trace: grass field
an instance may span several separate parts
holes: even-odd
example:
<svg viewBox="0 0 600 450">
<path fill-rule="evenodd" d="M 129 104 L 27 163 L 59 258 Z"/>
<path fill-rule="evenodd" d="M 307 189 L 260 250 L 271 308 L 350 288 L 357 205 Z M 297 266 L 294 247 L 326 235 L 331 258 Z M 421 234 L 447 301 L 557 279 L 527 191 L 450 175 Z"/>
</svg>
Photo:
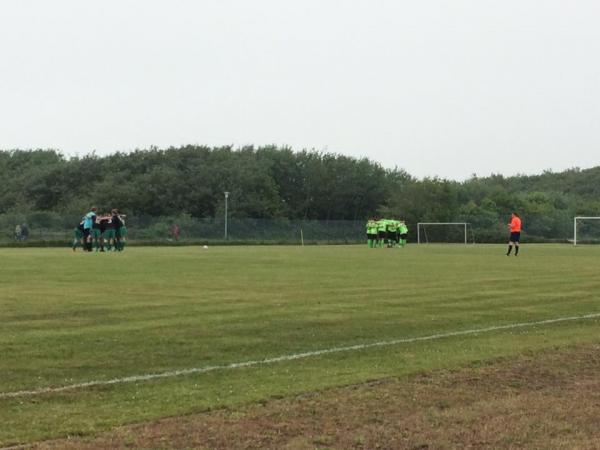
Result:
<svg viewBox="0 0 600 450">
<path fill-rule="evenodd" d="M 13 393 L 192 368 L 220 366 L 334 348 L 590 314 L 600 313 L 598 266 L 600 247 L 524 246 L 521 256 L 506 258 L 504 246 L 484 245 L 476 246 L 410 246 L 404 249 L 370 249 L 360 246 L 283 247 L 131 248 L 120 254 L 83 254 L 60 249 L 0 249 L 0 446 L 71 435 L 92 434 L 123 424 L 226 407 L 234 408 L 271 399 L 367 381 L 450 368 L 499 357 L 516 357 L 524 352 L 600 341 L 598 320 L 591 318 L 450 336 L 347 351 L 143 381 L 122 382 L 37 394 L 6 396 Z"/>
</svg>

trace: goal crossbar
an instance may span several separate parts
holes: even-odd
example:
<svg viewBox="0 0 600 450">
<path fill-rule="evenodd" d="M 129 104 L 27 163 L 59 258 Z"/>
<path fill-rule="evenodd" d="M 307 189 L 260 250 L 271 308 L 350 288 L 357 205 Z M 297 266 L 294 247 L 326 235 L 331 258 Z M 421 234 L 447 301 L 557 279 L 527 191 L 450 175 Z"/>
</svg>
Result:
<svg viewBox="0 0 600 450">
<path fill-rule="evenodd" d="M 450 225 L 459 225 L 464 227 L 464 244 L 468 244 L 467 227 L 471 224 L 467 222 L 417 222 L 417 243 L 421 245 L 421 237 L 420 232 L 421 226 L 425 225 L 430 226 L 436 226 L 441 225 L 439 226 Z"/>
<path fill-rule="evenodd" d="M 574 218 L 574 229 L 573 242 L 574 246 L 577 245 L 577 222 L 580 220 L 600 220 L 600 217 L 596 216 L 577 216 L 575 217 Z"/>
</svg>

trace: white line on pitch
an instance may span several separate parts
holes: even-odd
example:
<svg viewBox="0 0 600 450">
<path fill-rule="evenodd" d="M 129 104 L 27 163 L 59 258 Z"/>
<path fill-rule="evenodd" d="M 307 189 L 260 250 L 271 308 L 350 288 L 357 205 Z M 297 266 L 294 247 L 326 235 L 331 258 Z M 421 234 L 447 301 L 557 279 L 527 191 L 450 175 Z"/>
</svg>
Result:
<svg viewBox="0 0 600 450">
<path fill-rule="evenodd" d="M 399 339 L 318 350 L 275 357 L 229 364 L 177 370 L 165 372 L 131 376 L 106 380 L 98 380 L 56 387 L 48 387 L 30 390 L 0 393 L 0 399 L 43 395 L 98 386 L 105 386 L 181 376 L 185 375 L 205 373 L 220 370 L 236 369 L 263 365 L 300 359 L 334 353 L 345 352 L 364 349 L 440 339 L 450 337 L 469 335 L 497 331 L 538 326 L 562 322 L 600 318 L 600 312 L 582 315 L 557 318 L 531 322 L 516 323 L 442 333 L 425 336 Z"/>
</svg>

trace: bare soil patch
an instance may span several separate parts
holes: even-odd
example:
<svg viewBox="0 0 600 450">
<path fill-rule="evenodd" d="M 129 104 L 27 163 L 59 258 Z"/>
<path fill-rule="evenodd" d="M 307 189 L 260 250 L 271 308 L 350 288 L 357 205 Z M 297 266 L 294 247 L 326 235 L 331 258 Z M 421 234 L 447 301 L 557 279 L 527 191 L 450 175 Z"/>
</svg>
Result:
<svg viewBox="0 0 600 450">
<path fill-rule="evenodd" d="M 514 359 L 502 359 L 453 371 L 443 371 L 417 375 L 409 378 L 381 380 L 283 399 L 275 399 L 233 410 L 221 410 L 121 427 L 96 437 L 57 440 L 35 444 L 36 449 L 183 448 L 218 449 L 453 449 L 457 448 L 600 449 L 600 344 L 550 350 L 540 354 L 526 354 Z"/>
</svg>

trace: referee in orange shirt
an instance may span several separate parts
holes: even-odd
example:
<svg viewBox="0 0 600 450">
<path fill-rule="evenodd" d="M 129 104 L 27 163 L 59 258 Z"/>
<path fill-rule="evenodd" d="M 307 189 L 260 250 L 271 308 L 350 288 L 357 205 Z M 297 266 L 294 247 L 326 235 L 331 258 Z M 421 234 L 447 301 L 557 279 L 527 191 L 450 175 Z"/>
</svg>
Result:
<svg viewBox="0 0 600 450">
<path fill-rule="evenodd" d="M 508 246 L 508 250 L 506 254 L 508 257 L 511 253 L 513 245 L 515 246 L 515 256 L 517 256 L 519 252 L 519 247 L 521 228 L 521 220 L 519 216 L 516 212 L 512 212 L 511 221 L 508 225 L 510 230 L 510 237 Z"/>
</svg>

